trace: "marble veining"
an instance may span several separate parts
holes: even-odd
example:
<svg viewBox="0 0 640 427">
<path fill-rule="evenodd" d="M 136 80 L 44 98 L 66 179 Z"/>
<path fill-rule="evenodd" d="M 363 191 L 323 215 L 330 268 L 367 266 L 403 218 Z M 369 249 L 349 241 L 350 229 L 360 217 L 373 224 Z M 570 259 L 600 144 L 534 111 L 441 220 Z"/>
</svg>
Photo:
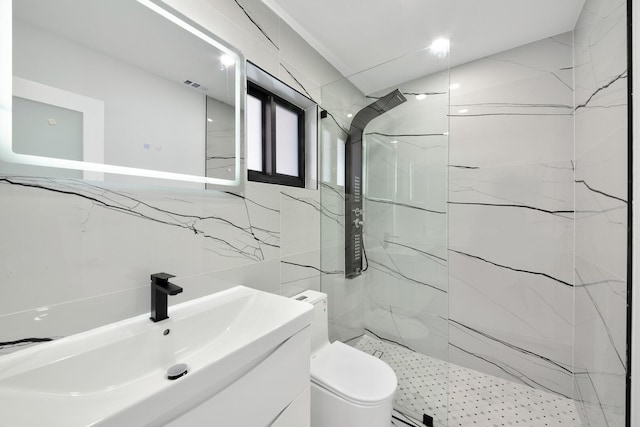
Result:
<svg viewBox="0 0 640 427">
<path fill-rule="evenodd" d="M 419 254 L 423 256 L 429 260 L 434 262 L 441 266 L 445 267 L 446 265 L 447 259 L 437 255 L 406 244 L 401 243 L 388 240 L 384 240 L 383 244 L 395 246 L 408 249 Z"/>
<path fill-rule="evenodd" d="M 453 319 L 449 319 L 450 324 L 454 327 L 480 336 L 509 348 L 509 349 L 517 351 L 531 357 L 538 358 L 546 364 L 551 365 L 554 369 L 558 368 L 568 374 L 572 374 L 571 365 L 567 363 L 561 363 L 553 360 L 546 356 L 513 344 L 472 327 L 464 324 Z M 461 349 L 459 346 L 455 348 Z"/>
<path fill-rule="evenodd" d="M 281 263 L 298 267 L 306 269 L 309 269 L 314 270 L 320 273 L 325 274 L 332 275 L 344 273 L 344 271 L 336 271 L 324 270 L 316 266 L 297 263 L 282 260 Z"/>
<path fill-rule="evenodd" d="M 276 42 L 270 37 L 268 33 L 259 23 L 259 19 L 255 18 L 248 10 L 247 8 L 241 4 L 239 0 L 234 0 L 235 4 L 240 8 L 242 12 L 249 20 L 269 42 L 271 44 L 280 52 L 280 48 Z M 308 98 L 312 100 L 318 104 L 318 103 L 304 85 L 300 81 L 290 69 L 281 61 L 279 61 L 279 65 L 281 69 L 285 71 L 286 73 L 304 93 Z"/>
<path fill-rule="evenodd" d="M 447 203 L 454 205 L 484 206 L 516 208 L 529 209 L 554 215 L 558 215 L 567 218 L 566 214 L 573 214 L 575 210 L 549 210 L 533 206 L 514 204 L 485 203 L 477 202 L 462 202 L 450 201 Z"/>
<path fill-rule="evenodd" d="M 390 138 L 418 137 L 441 136 L 445 136 L 447 133 L 392 133 L 372 132 L 368 132 L 364 134 L 367 136 L 380 136 Z M 423 149 L 427 149 L 437 147 L 445 147 L 445 145 L 432 146 L 428 147 L 422 147 L 417 144 L 412 144 L 416 147 Z M 406 141 L 398 141 L 400 142 L 407 143 Z"/>
<path fill-rule="evenodd" d="M 365 197 L 365 200 L 371 202 L 375 203 L 391 205 L 399 207 L 437 214 L 446 215 L 447 212 L 430 209 L 419 206 L 413 205 L 408 203 L 404 203 L 390 200 L 374 198 L 370 197 Z"/>
<path fill-rule="evenodd" d="M 580 282 L 580 286 L 591 302 L 596 313 L 599 318 L 603 328 L 605 329 L 609 344 L 613 350 L 620 364 L 620 368 L 625 372 L 627 368 L 626 354 L 624 357 L 625 348 L 618 348 L 622 343 L 615 340 L 611 329 L 607 322 L 603 309 L 599 305 L 602 303 L 597 300 L 589 289 L 582 280 L 580 273 L 577 269 L 576 271 L 576 276 Z"/>
<path fill-rule="evenodd" d="M 516 48 L 451 70 L 451 82 L 461 82 L 460 88 L 452 91 L 449 116 L 451 121 L 447 211 L 449 223 L 448 255 L 450 298 L 449 322 L 450 328 L 449 359 L 456 364 L 561 396 L 572 397 L 573 367 L 572 363 L 573 297 L 572 256 L 573 222 L 576 214 L 574 206 L 573 124 L 572 35 L 568 33 Z"/>
<path fill-rule="evenodd" d="M 297 85 L 301 88 L 308 98 L 313 100 L 317 103 L 318 102 L 313 99 L 313 97 L 307 90 L 304 86 L 295 76 L 285 65 L 281 63 L 280 65 L 285 71 L 293 80 Z"/>
<path fill-rule="evenodd" d="M 575 396 L 583 426 L 625 426 L 627 357 L 626 322 L 627 300 L 627 213 L 628 209 L 626 168 L 628 151 L 627 119 L 627 91 L 629 76 L 627 68 L 627 1 L 587 0 L 576 25 L 575 34 L 576 118 L 576 256 L 574 273 L 575 279 Z"/>
<path fill-rule="evenodd" d="M 279 50 L 280 49 L 276 43 L 272 40 L 264 29 L 260 26 L 256 20 L 238 0 L 234 0 L 235 4 L 240 8 L 245 15 L 251 22 L 264 36 L 275 48 Z"/>
<path fill-rule="evenodd" d="M 26 348 L 32 345 L 52 341 L 60 337 L 46 337 L 38 338 L 32 337 L 30 338 L 24 338 L 16 340 L 10 341 L 0 342 L 0 355 L 7 354 L 20 349 Z"/>
<path fill-rule="evenodd" d="M 449 93 L 445 91 L 436 91 L 438 92 L 430 91 L 414 91 L 400 90 L 401 93 L 406 96 L 415 96 L 422 95 L 427 96 L 442 95 L 446 95 Z M 372 99 L 376 100 L 382 98 L 379 96 L 369 95 L 365 95 L 366 100 L 367 99 Z"/>
<path fill-rule="evenodd" d="M 606 84 L 597 88 L 584 102 L 575 106 L 576 111 L 582 108 L 589 107 L 591 102 L 600 92 L 610 88 L 612 85 L 622 79 L 627 79 L 628 75 L 627 69 L 620 74 L 616 76 Z M 608 105 L 601 105 L 596 107 L 604 108 L 626 107 L 625 102 L 620 104 Z"/>
<path fill-rule="evenodd" d="M 336 209 L 328 206 L 322 205 L 319 201 L 308 198 L 302 198 L 294 196 L 290 194 L 283 190 L 282 195 L 286 198 L 295 201 L 308 206 L 312 208 L 323 216 L 337 223 L 344 225 L 344 214 L 340 212 L 336 211 Z"/>
<path fill-rule="evenodd" d="M 229 219 L 213 215 L 198 215 L 190 213 L 183 213 L 158 207 L 143 201 L 126 192 L 109 189 L 73 180 L 56 180 L 44 178 L 14 177 L 0 177 L 0 183 L 32 188 L 81 198 L 89 201 L 94 205 L 108 210 L 173 227 L 178 227 L 212 241 L 218 246 L 215 250 L 223 254 L 234 254 L 255 261 L 264 260 L 262 246 L 279 247 L 278 240 L 279 232 L 258 227 L 236 223 Z M 239 232 L 245 237 L 246 242 L 240 243 L 213 234 L 211 227 L 217 227 L 230 228 Z M 242 196 L 243 201 L 248 200 Z"/>
<path fill-rule="evenodd" d="M 619 201 L 625 204 L 625 205 L 628 203 L 627 200 L 621 197 L 616 196 L 594 188 L 589 185 L 585 180 L 576 180 L 575 182 L 578 184 L 584 185 L 589 191 L 593 192 L 611 199 Z"/>
<path fill-rule="evenodd" d="M 479 169 L 481 168 L 477 166 L 459 165 L 455 165 L 449 164 L 448 167 L 462 169 L 470 169 L 472 170 Z"/>
<path fill-rule="evenodd" d="M 372 259 L 370 259 L 369 262 L 371 268 L 377 270 L 381 272 L 389 275 L 393 278 L 400 279 L 417 284 L 425 286 L 442 293 L 447 293 L 447 291 L 429 283 L 407 276 L 409 275 L 404 274 L 398 269 Z"/>
<path fill-rule="evenodd" d="M 473 108 L 474 113 L 452 113 L 448 116 L 457 118 L 474 117 L 499 116 L 573 116 L 573 111 L 571 111 L 571 106 L 567 105 L 522 104 L 508 103 L 480 103 L 474 104 L 470 103 L 468 104 L 452 104 L 451 107 L 462 108 L 469 107 Z"/>
<path fill-rule="evenodd" d="M 506 269 L 517 272 L 535 275 L 541 276 L 557 282 L 565 286 L 571 287 L 575 286 L 573 284 L 552 276 L 546 273 L 527 270 L 521 269 L 500 264 L 486 259 L 479 256 L 466 253 L 452 249 L 450 251 L 467 257 L 487 263 L 497 267 Z"/>
</svg>

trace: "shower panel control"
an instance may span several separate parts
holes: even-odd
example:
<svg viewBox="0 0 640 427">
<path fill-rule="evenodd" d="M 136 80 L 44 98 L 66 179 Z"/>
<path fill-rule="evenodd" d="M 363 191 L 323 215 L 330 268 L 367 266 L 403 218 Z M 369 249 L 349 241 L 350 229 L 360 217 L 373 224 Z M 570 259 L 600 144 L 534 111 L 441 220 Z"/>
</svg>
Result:
<svg viewBox="0 0 640 427">
<path fill-rule="evenodd" d="M 362 273 L 363 233 L 364 226 L 363 215 L 362 177 L 363 147 L 363 133 L 365 128 L 370 121 L 401 104 L 407 101 L 399 90 L 394 90 L 361 110 L 353 117 L 345 148 L 345 278 L 353 278 L 358 276 Z"/>
</svg>

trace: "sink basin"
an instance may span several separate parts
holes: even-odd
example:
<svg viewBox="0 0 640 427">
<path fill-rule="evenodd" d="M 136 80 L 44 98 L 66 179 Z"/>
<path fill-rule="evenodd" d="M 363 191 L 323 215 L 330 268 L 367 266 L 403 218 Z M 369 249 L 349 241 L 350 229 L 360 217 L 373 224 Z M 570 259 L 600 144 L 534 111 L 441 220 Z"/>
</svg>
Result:
<svg viewBox="0 0 640 427">
<path fill-rule="evenodd" d="M 258 364 L 283 343 L 310 324 L 312 307 L 308 304 L 249 288 L 237 287 L 170 307 L 168 319 L 157 323 L 151 322 L 146 314 L 16 352 L 0 358 L 0 425 L 12 426 L 83 426 L 162 425 L 224 389 Z M 179 363 L 188 365 L 188 374 L 175 380 L 167 380 L 167 369 Z"/>
</svg>

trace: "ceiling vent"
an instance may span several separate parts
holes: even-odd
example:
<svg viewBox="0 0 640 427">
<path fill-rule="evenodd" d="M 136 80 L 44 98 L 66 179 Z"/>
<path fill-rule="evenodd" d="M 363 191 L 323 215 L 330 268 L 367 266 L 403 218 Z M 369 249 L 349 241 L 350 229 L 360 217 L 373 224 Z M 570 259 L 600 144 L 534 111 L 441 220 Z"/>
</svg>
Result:
<svg viewBox="0 0 640 427">
<path fill-rule="evenodd" d="M 186 85 L 198 90 L 204 92 L 208 91 L 208 88 L 196 82 L 189 80 L 185 80 L 183 83 Z"/>
</svg>

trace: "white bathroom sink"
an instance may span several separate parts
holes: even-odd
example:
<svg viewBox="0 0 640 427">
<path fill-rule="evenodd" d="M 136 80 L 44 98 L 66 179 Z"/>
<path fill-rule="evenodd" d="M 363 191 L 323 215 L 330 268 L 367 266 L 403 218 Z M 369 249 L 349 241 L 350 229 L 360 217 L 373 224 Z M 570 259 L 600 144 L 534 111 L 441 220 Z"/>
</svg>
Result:
<svg viewBox="0 0 640 427">
<path fill-rule="evenodd" d="M 310 324 L 312 307 L 308 304 L 245 287 L 238 287 L 169 307 L 169 319 L 154 324 L 146 314 L 0 357 L 0 426 L 88 426 L 161 425 L 189 410 L 231 384 L 259 363 L 289 338 Z M 187 363 L 188 374 L 175 380 L 167 380 L 166 370 L 177 363 Z"/>
</svg>

